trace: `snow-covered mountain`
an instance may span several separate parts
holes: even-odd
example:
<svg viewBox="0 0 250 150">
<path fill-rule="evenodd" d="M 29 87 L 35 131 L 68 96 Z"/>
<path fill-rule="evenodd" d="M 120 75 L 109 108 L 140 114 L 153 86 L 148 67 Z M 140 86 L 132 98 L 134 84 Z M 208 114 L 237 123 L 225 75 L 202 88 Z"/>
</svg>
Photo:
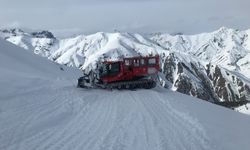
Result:
<svg viewBox="0 0 250 150">
<path fill-rule="evenodd" d="M 0 66 L 1 70 L 0 79 L 0 149 L 3 150 L 59 150 L 129 150 L 133 149 L 140 150 L 164 150 L 168 149 L 173 150 L 187 149 L 196 150 L 233 150 L 237 149 L 246 150 L 250 149 L 250 143 L 249 138 L 250 132 L 249 128 L 250 120 L 249 116 L 219 106 L 213 105 L 204 101 L 199 101 L 195 98 L 166 89 L 159 86 L 151 90 L 123 91 L 119 91 L 115 90 L 111 91 L 91 89 L 82 89 L 76 88 L 75 78 L 81 74 L 80 70 L 61 66 L 36 55 L 1 39 L 0 40 Z"/>
<path fill-rule="evenodd" d="M 11 29 L 7 30 L 0 30 L 0 37 L 1 37 L 9 41 L 14 44 L 26 49 L 34 51 L 35 54 L 38 54 L 45 57 L 49 57 L 51 54 L 51 48 L 57 40 L 56 39 L 51 32 L 45 31 L 38 32 L 26 33 L 23 30 L 19 29 Z"/>
<path fill-rule="evenodd" d="M 107 59 L 118 59 L 122 57 L 128 57 L 138 55 L 142 55 L 159 54 L 162 59 L 162 71 L 168 80 L 173 84 L 171 89 L 206 100 L 225 105 L 237 105 L 239 101 L 244 104 L 249 99 L 250 91 L 250 30 L 242 31 L 222 27 L 218 30 L 211 33 L 204 33 L 196 35 L 173 35 L 160 33 L 147 35 L 115 32 L 116 33 L 106 33 L 100 32 L 90 35 L 81 35 L 64 39 L 58 39 L 50 32 L 44 31 L 29 33 L 23 31 L 19 29 L 3 30 L 0 31 L 0 36 L 8 41 L 42 56 L 46 57 L 60 64 L 77 67 L 87 71 L 94 68 L 97 61 Z"/>
</svg>

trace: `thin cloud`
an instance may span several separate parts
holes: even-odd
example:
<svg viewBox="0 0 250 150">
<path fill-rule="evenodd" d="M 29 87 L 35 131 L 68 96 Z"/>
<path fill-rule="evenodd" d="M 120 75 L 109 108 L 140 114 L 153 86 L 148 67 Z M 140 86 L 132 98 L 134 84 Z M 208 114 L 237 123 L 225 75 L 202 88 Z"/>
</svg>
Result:
<svg viewBox="0 0 250 150">
<path fill-rule="evenodd" d="M 207 1 L 203 0 L 52 0 L 35 1 L 33 0 L 0 0 L 0 26 L 4 26 L 13 27 L 13 23 L 18 20 L 17 26 L 28 27 L 26 28 L 63 30 L 78 29 L 82 32 L 87 33 L 101 31 L 106 31 L 111 32 L 115 29 L 120 31 L 137 32 L 149 33 L 154 32 L 166 32 L 173 33 L 182 31 L 187 34 L 197 33 L 207 31 L 211 31 L 223 26 L 242 29 L 250 28 L 250 21 L 249 17 L 250 11 L 247 6 L 250 6 L 250 0 L 211 0 Z"/>
</svg>

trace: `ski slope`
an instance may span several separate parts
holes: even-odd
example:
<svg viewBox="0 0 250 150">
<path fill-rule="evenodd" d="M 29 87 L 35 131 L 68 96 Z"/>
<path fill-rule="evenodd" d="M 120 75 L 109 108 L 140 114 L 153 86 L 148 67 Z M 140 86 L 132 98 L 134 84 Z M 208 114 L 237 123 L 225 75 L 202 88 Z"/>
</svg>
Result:
<svg viewBox="0 0 250 150">
<path fill-rule="evenodd" d="M 218 106 L 178 93 L 173 92 L 159 87 L 151 90 L 123 91 L 112 90 L 114 91 L 91 89 L 79 89 L 75 87 L 76 78 L 82 73 L 77 70 L 63 67 L 33 54 L 4 41 L 0 39 L 0 66 L 1 70 L 0 79 L 0 149 L 7 150 L 121 150 L 167 150 L 165 149 L 176 150 L 184 149 L 191 150 L 204 150 L 208 149 L 225 150 L 235 149 L 248 150 L 250 147 L 250 132 L 249 128 L 250 120 L 249 116 Z"/>
</svg>

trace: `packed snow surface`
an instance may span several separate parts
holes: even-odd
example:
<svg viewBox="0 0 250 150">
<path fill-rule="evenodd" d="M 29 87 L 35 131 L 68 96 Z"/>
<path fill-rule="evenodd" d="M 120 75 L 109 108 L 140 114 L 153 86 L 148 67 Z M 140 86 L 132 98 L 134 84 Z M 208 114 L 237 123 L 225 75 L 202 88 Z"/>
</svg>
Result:
<svg viewBox="0 0 250 150">
<path fill-rule="evenodd" d="M 1 70 L 0 79 L 0 150 L 7 150 L 98 150 L 164 150 L 168 149 L 173 150 L 183 150 L 181 149 L 194 150 L 212 149 L 219 150 L 233 150 L 237 149 L 246 150 L 250 149 L 250 132 L 249 128 L 250 120 L 249 116 L 178 93 L 173 92 L 159 87 L 150 90 L 122 91 L 112 90 L 114 91 L 91 89 L 79 89 L 75 87 L 76 76 L 81 75 L 78 70 L 64 68 L 28 52 L 0 39 L 0 66 Z"/>
</svg>

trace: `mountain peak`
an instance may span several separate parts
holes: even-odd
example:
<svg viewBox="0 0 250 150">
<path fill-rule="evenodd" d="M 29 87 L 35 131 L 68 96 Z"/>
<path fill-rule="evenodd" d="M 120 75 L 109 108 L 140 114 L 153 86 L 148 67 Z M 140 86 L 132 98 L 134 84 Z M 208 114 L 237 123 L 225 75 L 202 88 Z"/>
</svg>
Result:
<svg viewBox="0 0 250 150">
<path fill-rule="evenodd" d="M 30 36 L 29 35 L 36 38 L 46 38 L 55 39 L 55 36 L 49 31 L 44 30 L 42 31 L 26 32 L 21 29 L 17 28 L 12 28 L 14 29 L 6 29 L 0 30 L 0 33 L 1 31 L 3 35 L 10 36 L 19 36 L 26 35 Z"/>
<path fill-rule="evenodd" d="M 222 27 L 215 31 L 215 33 L 226 33 L 231 32 L 238 31 L 238 30 L 230 28 L 223 26 Z"/>
<path fill-rule="evenodd" d="M 6 29 L 0 30 L 0 32 L 7 34 L 10 34 L 14 36 L 19 35 L 25 34 L 24 33 L 24 31 L 18 28 L 15 28 L 11 29 Z"/>
</svg>

